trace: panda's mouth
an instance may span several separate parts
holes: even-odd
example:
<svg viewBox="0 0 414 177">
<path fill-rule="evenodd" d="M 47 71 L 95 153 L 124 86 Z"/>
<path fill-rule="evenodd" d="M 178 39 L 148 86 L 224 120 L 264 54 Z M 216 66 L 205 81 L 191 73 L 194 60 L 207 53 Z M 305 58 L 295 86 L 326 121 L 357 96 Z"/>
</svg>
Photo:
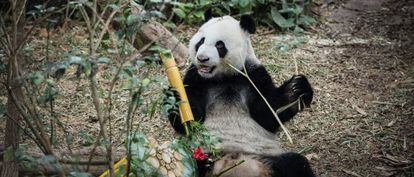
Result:
<svg viewBox="0 0 414 177">
<path fill-rule="evenodd" d="M 217 66 L 211 66 L 201 65 L 197 67 L 197 68 L 200 73 L 209 74 L 213 72 L 216 67 Z"/>
</svg>

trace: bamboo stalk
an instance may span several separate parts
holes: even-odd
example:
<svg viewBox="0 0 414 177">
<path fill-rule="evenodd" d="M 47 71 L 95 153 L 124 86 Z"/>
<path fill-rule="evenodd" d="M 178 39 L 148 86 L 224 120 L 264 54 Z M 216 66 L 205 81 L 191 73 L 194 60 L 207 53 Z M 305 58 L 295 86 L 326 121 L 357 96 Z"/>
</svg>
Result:
<svg viewBox="0 0 414 177">
<path fill-rule="evenodd" d="M 179 70 L 175 61 L 171 53 L 163 52 L 160 56 L 166 70 L 167 76 L 171 85 L 178 93 L 180 97 L 180 101 L 179 106 L 181 118 L 182 123 L 185 123 L 189 121 L 193 121 L 194 119 L 188 99 L 187 95 L 185 91 L 184 86 Z"/>
</svg>

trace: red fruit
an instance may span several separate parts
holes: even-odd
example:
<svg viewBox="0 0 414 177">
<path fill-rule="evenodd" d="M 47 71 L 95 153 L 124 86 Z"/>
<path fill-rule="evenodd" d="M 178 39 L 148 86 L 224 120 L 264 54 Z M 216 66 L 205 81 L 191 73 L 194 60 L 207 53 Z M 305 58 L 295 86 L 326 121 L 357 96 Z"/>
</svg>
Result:
<svg viewBox="0 0 414 177">
<path fill-rule="evenodd" d="M 199 147 L 194 150 L 193 158 L 197 160 L 198 161 L 203 161 L 207 159 L 208 158 L 207 154 L 205 154 L 203 153 L 201 148 Z"/>
</svg>

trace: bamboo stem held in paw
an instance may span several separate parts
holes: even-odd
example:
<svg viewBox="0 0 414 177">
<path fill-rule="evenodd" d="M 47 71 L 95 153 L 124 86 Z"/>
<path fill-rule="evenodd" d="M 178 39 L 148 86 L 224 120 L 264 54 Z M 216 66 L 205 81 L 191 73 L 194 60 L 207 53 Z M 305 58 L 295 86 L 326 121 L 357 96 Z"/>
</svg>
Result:
<svg viewBox="0 0 414 177">
<path fill-rule="evenodd" d="M 178 93 L 180 97 L 179 108 L 179 109 L 181 120 L 185 128 L 186 133 L 188 136 L 188 131 L 187 122 L 191 121 L 195 120 L 194 119 L 188 99 L 187 95 L 185 91 L 184 86 L 179 70 L 173 57 L 171 53 L 169 52 L 161 52 L 160 56 L 164 66 L 165 67 L 168 79 L 171 85 Z"/>
</svg>

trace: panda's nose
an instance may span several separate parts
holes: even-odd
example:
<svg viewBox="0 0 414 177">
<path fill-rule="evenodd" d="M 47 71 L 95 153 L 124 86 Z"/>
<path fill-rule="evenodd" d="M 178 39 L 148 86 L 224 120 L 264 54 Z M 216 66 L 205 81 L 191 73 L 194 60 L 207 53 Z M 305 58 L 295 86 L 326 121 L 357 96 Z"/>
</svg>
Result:
<svg viewBox="0 0 414 177">
<path fill-rule="evenodd" d="M 197 58 L 201 63 L 203 63 L 209 60 L 209 57 L 208 57 L 204 55 L 198 55 Z"/>
</svg>

